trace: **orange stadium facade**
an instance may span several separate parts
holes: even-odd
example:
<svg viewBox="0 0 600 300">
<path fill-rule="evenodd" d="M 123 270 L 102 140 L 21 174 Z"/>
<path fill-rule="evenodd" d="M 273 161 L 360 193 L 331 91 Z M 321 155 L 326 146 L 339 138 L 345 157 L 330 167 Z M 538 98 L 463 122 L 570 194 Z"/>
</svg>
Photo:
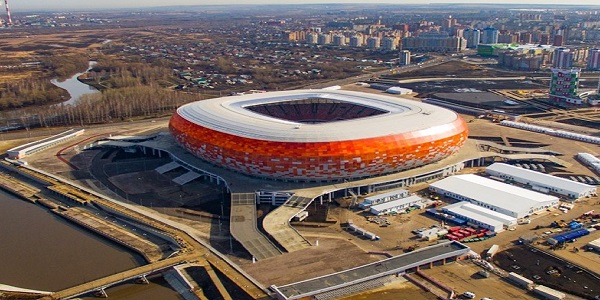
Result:
<svg viewBox="0 0 600 300">
<path fill-rule="evenodd" d="M 372 177 L 402 171 L 438 161 L 458 151 L 467 139 L 468 131 L 465 122 L 455 113 L 446 109 L 418 102 L 393 97 L 354 92 L 301 90 L 297 91 L 268 93 L 220 98 L 196 102 L 180 107 L 170 120 L 170 129 L 179 144 L 195 155 L 212 164 L 253 176 L 283 180 L 334 181 Z"/>
</svg>

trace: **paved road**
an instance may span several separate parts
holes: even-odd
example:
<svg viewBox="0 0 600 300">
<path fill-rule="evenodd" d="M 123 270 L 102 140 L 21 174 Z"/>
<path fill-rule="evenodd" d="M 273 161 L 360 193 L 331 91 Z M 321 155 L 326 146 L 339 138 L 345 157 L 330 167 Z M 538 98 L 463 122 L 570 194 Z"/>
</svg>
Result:
<svg viewBox="0 0 600 300">
<path fill-rule="evenodd" d="M 259 232 L 257 226 L 255 193 L 231 193 L 231 205 L 230 228 L 231 233 L 235 239 L 241 243 L 248 252 L 257 259 L 260 260 L 275 256 L 282 254 L 282 252 L 266 238 L 263 234 Z"/>
<path fill-rule="evenodd" d="M 154 272 L 179 264 L 193 258 L 195 256 L 187 254 L 189 255 L 184 255 L 170 258 L 150 264 L 142 266 L 122 272 L 111 275 L 76 286 L 72 287 L 56 292 L 51 295 L 52 299 L 60 299 L 73 297 L 81 295 L 97 289 L 100 287 L 108 286 L 146 274 Z"/>
</svg>

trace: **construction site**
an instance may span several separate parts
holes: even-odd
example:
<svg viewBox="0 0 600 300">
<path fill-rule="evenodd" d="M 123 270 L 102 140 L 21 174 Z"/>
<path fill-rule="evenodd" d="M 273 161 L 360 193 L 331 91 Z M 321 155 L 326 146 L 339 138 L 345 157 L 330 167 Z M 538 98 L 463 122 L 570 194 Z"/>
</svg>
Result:
<svg viewBox="0 0 600 300">
<path fill-rule="evenodd" d="M 564 248 L 551 248 L 544 240 L 557 233 L 550 223 L 567 223 L 600 206 L 599 196 L 579 199 L 568 209 L 551 208 L 529 216 L 529 221 L 508 228 L 494 236 L 477 237 L 484 232 L 475 230 L 470 237 L 454 244 L 462 252 L 451 260 L 415 261 L 416 265 L 385 267 L 390 273 L 368 284 L 359 279 L 371 276 L 370 269 L 384 270 L 376 263 L 413 253 L 418 257 L 448 241 L 441 235 L 425 239 L 421 233 L 435 228 L 438 233 L 456 226 L 450 220 L 426 213 L 427 209 L 457 203 L 456 199 L 432 194 L 428 186 L 445 175 L 448 167 L 463 164 L 457 174 L 482 174 L 486 165 L 499 161 L 539 170 L 564 178 L 582 178 L 592 185 L 599 176 L 578 161 L 576 155 L 583 152 L 599 155 L 597 145 L 503 126 L 495 121 L 507 117 L 507 112 L 493 112 L 482 118 L 472 114 L 462 114 L 468 125 L 470 140 L 460 154 L 433 165 L 384 178 L 340 183 L 283 182 L 253 178 L 205 163 L 179 149 L 166 134 L 167 119 L 146 120 L 110 126 L 98 125 L 86 129 L 83 135 L 62 145 L 57 145 L 23 159 L 27 165 L 3 163 L 3 187 L 25 199 L 42 205 L 60 216 L 141 254 L 148 264 L 134 269 L 45 296 L 57 299 L 83 295 L 102 295 L 109 285 L 142 280 L 157 273 L 186 279 L 181 292 L 190 291 L 199 299 L 259 299 L 269 297 L 284 299 L 310 295 L 333 299 L 397 299 L 393 294 L 401 292 L 412 299 L 451 298 L 470 291 L 478 296 L 503 300 L 506 294 L 515 299 L 535 299 L 539 296 L 504 279 L 508 272 L 516 272 L 538 284 L 569 293 L 566 299 L 583 299 L 596 296 L 600 288 L 594 278 L 600 271 L 592 267 L 598 253 L 573 250 L 598 237 L 597 231 L 571 242 Z M 570 110 L 556 108 L 524 97 L 528 93 L 510 90 L 518 81 L 505 81 L 507 86 L 485 83 L 478 87 L 469 82 L 430 80 L 429 85 L 448 84 L 493 91 L 491 97 L 508 97 L 532 109 L 522 111 L 521 119 L 541 126 L 598 136 L 597 113 L 593 108 Z M 412 206 L 377 216 L 358 206 L 365 198 L 400 187 L 424 200 L 422 207 Z M 348 286 L 321 286 L 313 279 L 328 276 L 348 276 L 343 271 L 367 270 Z M 17 133 L 4 133 L 4 140 L 12 140 L 7 148 L 56 133 L 41 129 L 28 136 Z M 501 250 L 493 258 L 491 267 L 477 260 L 494 244 Z M 506 105 L 503 98 L 489 98 L 491 106 L 478 108 L 488 110 L 500 109 L 493 104 Z M 536 235 L 536 240 L 527 246 L 517 245 L 523 235 Z M 353 84 L 343 88 L 378 93 L 378 91 Z M 531 83 L 531 94 L 542 89 L 543 84 Z M 431 89 L 431 93 L 448 92 L 446 87 Z M 478 274 L 483 268 L 491 273 L 488 278 Z M 414 83 L 413 89 L 424 93 L 426 89 Z M 580 221 L 587 227 L 595 223 L 589 219 Z M 456 95 L 445 95 L 456 103 L 460 102 Z M 527 265 L 518 261 L 537 261 L 536 265 Z M 385 180 L 386 185 L 378 185 L 377 180 Z M 260 196 L 255 191 L 269 191 Z"/>
</svg>

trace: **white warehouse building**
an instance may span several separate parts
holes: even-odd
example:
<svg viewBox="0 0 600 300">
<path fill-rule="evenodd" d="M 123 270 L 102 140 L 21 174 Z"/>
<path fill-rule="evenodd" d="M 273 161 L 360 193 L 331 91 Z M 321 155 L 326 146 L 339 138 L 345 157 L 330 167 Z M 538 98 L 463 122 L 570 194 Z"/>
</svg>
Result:
<svg viewBox="0 0 600 300">
<path fill-rule="evenodd" d="M 364 209 L 370 207 L 374 205 L 383 203 L 402 198 L 409 196 L 409 191 L 404 189 L 397 189 L 388 192 L 372 196 L 366 197 L 364 201 L 359 204 L 359 208 Z"/>
<path fill-rule="evenodd" d="M 371 206 L 370 212 L 373 214 L 378 215 L 394 212 L 398 212 L 400 210 L 404 210 L 412 206 L 423 202 L 423 199 L 418 196 L 415 195 L 395 200 Z"/>
<path fill-rule="evenodd" d="M 554 176 L 547 174 L 514 166 L 502 163 L 495 163 L 486 168 L 486 173 L 499 178 L 516 182 L 530 186 L 534 190 L 544 193 L 552 192 L 575 199 L 584 197 L 595 196 L 597 193 L 596 187 L 586 184 L 577 182 L 567 179 Z"/>
<path fill-rule="evenodd" d="M 503 231 L 504 227 L 509 227 L 517 224 L 517 219 L 515 218 L 481 206 L 476 205 L 466 201 L 462 201 L 457 203 L 446 206 L 442 208 L 443 212 L 465 220 L 469 223 L 479 227 L 489 229 L 490 231 L 497 232 Z"/>
<path fill-rule="evenodd" d="M 462 201 L 467 201 L 479 206 L 516 218 L 521 218 L 558 205 L 560 200 L 556 197 L 547 195 L 515 186 L 487 178 L 471 174 L 458 175 L 451 176 L 431 184 L 429 189 L 433 192 Z"/>
</svg>

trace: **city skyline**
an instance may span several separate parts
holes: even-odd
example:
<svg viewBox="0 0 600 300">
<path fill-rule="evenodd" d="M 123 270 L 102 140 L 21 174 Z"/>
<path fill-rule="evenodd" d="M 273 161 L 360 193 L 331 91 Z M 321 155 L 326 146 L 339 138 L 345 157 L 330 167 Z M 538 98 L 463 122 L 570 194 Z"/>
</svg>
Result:
<svg viewBox="0 0 600 300">
<path fill-rule="evenodd" d="M 139 1 L 125 1 L 109 0 L 101 2 L 93 2 L 70 0 L 64 0 L 59 3 L 52 3 L 47 1 L 35 0 L 26 2 L 17 0 L 8 2 L 13 11 L 33 11 L 56 10 L 84 10 L 88 9 L 93 10 L 131 8 L 144 8 L 165 6 L 215 5 L 215 2 L 203 0 L 198 1 L 184 0 L 171 1 L 166 5 L 164 1 L 154 0 L 148 0 L 140 3 Z M 263 0 L 238 1 L 228 0 L 223 1 L 219 1 L 217 5 L 275 5 L 304 4 L 364 4 L 364 2 L 359 0 L 285 0 L 281 1 Z M 492 1 L 470 0 L 437 0 L 428 2 L 429 4 L 440 3 L 488 4 L 548 5 L 547 1 L 537 0 L 522 1 L 516 0 Z M 593 5 L 600 6 L 596 0 L 583 0 L 573 1 L 562 0 L 555 1 L 550 5 Z M 420 4 L 422 5 L 426 3 L 412 0 L 400 2 L 393 0 L 380 0 L 375 3 L 369 4 Z"/>
</svg>

